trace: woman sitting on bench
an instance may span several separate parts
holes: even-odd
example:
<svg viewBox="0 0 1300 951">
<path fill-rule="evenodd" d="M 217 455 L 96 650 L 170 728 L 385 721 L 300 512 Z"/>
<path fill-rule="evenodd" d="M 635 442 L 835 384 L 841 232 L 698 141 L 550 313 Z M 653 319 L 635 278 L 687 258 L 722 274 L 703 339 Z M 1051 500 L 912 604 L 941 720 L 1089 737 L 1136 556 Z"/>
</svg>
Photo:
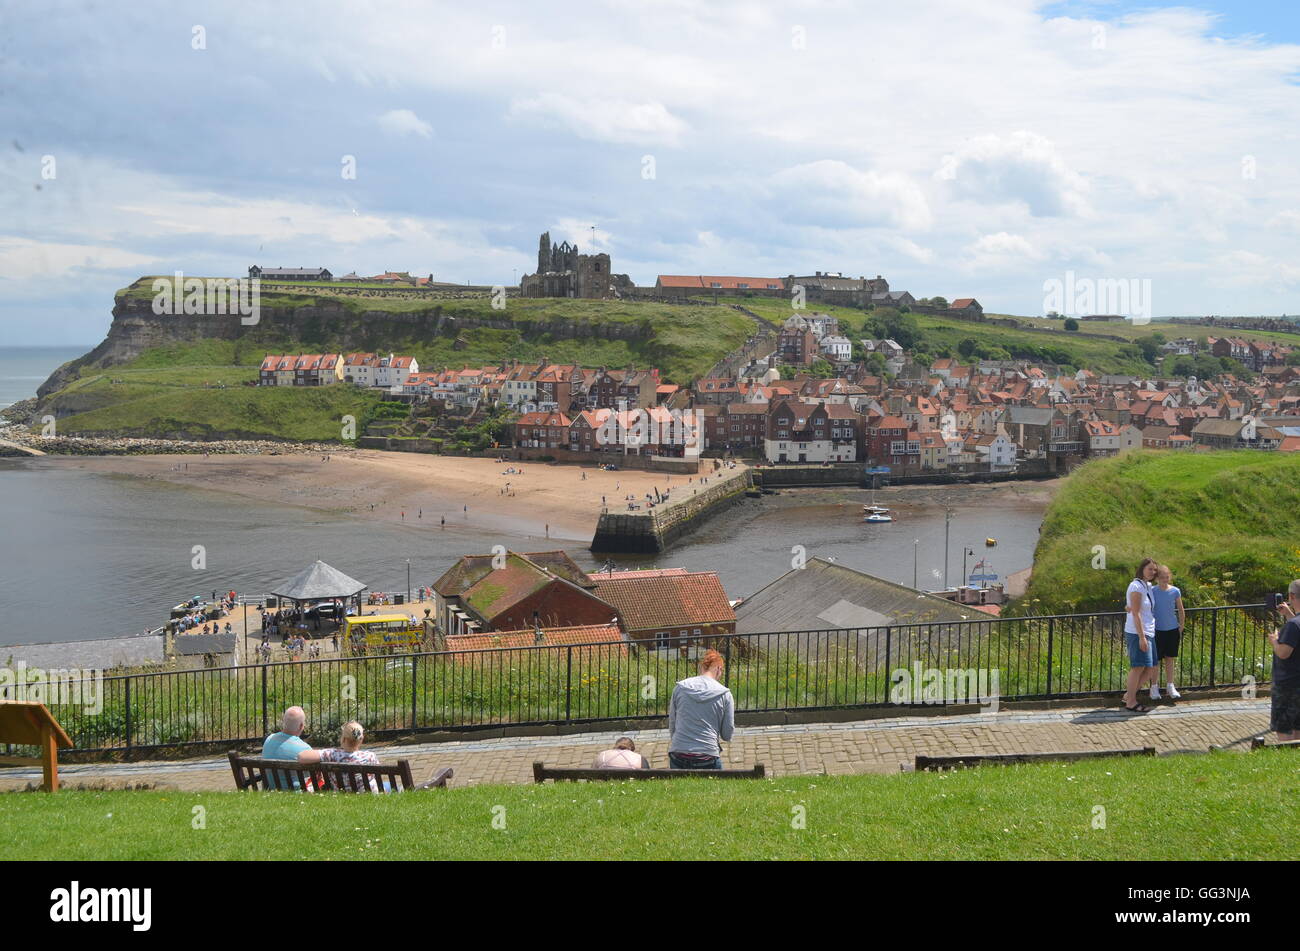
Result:
<svg viewBox="0 0 1300 951">
<path fill-rule="evenodd" d="M 310 749 L 301 751 L 298 755 L 298 763 L 311 764 L 323 762 L 344 763 L 359 765 L 379 765 L 379 760 L 373 752 L 360 749 L 364 736 L 364 730 L 361 724 L 355 721 L 350 721 L 342 727 L 339 748 Z M 381 793 L 376 778 L 372 777 L 368 781 L 372 791 Z"/>
</svg>

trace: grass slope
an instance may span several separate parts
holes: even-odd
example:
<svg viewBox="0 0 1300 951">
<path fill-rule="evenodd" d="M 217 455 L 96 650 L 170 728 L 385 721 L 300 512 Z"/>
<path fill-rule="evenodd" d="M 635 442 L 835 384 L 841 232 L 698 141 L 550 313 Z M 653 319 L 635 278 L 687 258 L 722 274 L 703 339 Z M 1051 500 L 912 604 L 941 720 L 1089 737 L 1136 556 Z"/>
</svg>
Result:
<svg viewBox="0 0 1300 951">
<path fill-rule="evenodd" d="M 1263 751 L 1251 754 L 1225 753 L 1169 758 L 1133 758 L 973 769 L 948 773 L 787 778 L 765 781 L 690 780 L 521 786 L 484 786 L 376 797 L 330 794 L 311 796 L 278 793 L 78 792 L 0 795 L 0 854 L 10 860 L 171 859 L 534 859 L 953 859 L 1190 860 L 1290 858 L 1295 842 L 1283 815 L 1300 771 L 1300 759 L 1291 751 Z M 1176 808 L 1152 808 L 1151 791 L 1177 788 Z M 195 806 L 202 806 L 205 828 L 195 829 Z"/>
<path fill-rule="evenodd" d="M 752 318 L 729 307 L 683 306 L 637 302 L 511 298 L 504 310 L 492 310 L 489 299 L 431 299 L 413 292 L 407 297 L 367 297 L 364 290 L 319 287 L 296 293 L 262 294 L 263 320 L 236 339 L 201 339 L 152 348 L 129 363 L 104 369 L 83 367 L 79 377 L 44 401 L 39 412 L 57 415 L 60 434 L 222 438 L 265 438 L 311 441 L 338 440 L 344 414 L 356 417 L 360 433 L 380 396 L 343 386 L 314 389 L 245 387 L 267 353 L 393 351 L 415 355 L 423 369 L 494 364 L 510 359 L 618 367 L 630 365 L 659 367 L 665 381 L 688 383 L 746 340 L 756 327 Z M 137 302 L 152 300 L 152 278 L 144 278 L 117 294 Z M 466 326 L 472 321 L 492 321 L 506 326 Z"/>
<path fill-rule="evenodd" d="M 456 367 L 513 359 L 576 363 L 588 366 L 657 366 L 668 382 L 688 383 L 746 340 L 755 329 L 754 320 L 728 306 L 677 305 L 648 302 L 510 298 L 503 310 L 492 309 L 490 298 L 434 298 L 412 291 L 403 296 L 368 296 L 365 289 L 305 284 L 301 293 L 262 293 L 261 310 L 287 314 L 309 307 L 317 314 L 299 322 L 299 333 L 287 337 L 279 319 L 267 319 L 245 330 L 239 341 L 204 341 L 207 364 L 235 362 L 254 366 L 267 351 L 397 351 L 415 355 L 423 368 Z M 138 302 L 153 300 L 152 278 L 142 278 L 117 295 Z M 406 317 L 440 315 L 445 321 L 437 336 L 412 327 Z M 456 327 L 457 320 L 504 322 L 508 327 Z M 610 328 L 616 327 L 635 339 L 616 339 Z M 220 352 L 231 352 L 231 360 L 211 358 Z"/>
<path fill-rule="evenodd" d="M 1041 359 L 1050 362 L 1064 362 L 1077 368 L 1087 368 L 1099 373 L 1115 373 L 1148 376 L 1158 375 L 1154 367 L 1143 359 L 1121 352 L 1128 343 L 1159 332 L 1169 340 L 1186 336 L 1198 338 L 1215 329 L 1162 322 L 1133 326 L 1127 323 L 1084 324 L 1079 332 L 1065 332 L 1062 321 L 989 313 L 989 317 L 1015 320 L 1020 326 L 1009 327 L 910 312 L 921 333 L 921 343 L 928 352 L 935 353 L 945 348 L 956 355 L 958 344 L 967 337 L 988 348 L 1001 347 L 1014 358 Z M 839 317 L 851 340 L 865 335 L 863 327 L 872 313 L 893 313 L 885 310 L 873 312 L 815 303 L 809 305 L 805 313 L 826 313 Z M 779 322 L 793 313 L 788 302 L 769 298 L 743 300 L 742 305 L 770 320 Z M 1294 335 L 1266 332 L 1232 332 L 1233 335 L 1262 340 L 1279 340 L 1293 344 L 1300 342 Z M 1063 361 L 1048 356 L 1052 351 L 1069 358 Z"/>
<path fill-rule="evenodd" d="M 1254 602 L 1300 575 L 1300 549 L 1291 516 L 1300 502 L 1300 457 L 1290 453 L 1216 452 L 1189 454 L 1135 450 L 1122 456 L 1088 463 L 1070 475 L 1047 511 L 1035 554 L 1032 580 L 1026 595 L 1014 606 L 1019 614 L 1122 609 L 1123 593 L 1139 560 L 1148 556 L 1169 564 L 1188 605 Z M 1105 569 L 1092 568 L 1096 545 L 1105 546 Z"/>
<path fill-rule="evenodd" d="M 81 377 L 42 403 L 42 412 L 69 413 L 57 422 L 59 435 L 117 435 L 146 437 L 227 438 L 265 438 L 298 441 L 339 441 L 343 415 L 354 416 L 359 433 L 382 397 L 348 386 L 308 388 L 248 387 L 241 382 L 256 378 L 258 372 L 252 368 L 187 366 L 145 369 L 130 365 Z"/>
</svg>

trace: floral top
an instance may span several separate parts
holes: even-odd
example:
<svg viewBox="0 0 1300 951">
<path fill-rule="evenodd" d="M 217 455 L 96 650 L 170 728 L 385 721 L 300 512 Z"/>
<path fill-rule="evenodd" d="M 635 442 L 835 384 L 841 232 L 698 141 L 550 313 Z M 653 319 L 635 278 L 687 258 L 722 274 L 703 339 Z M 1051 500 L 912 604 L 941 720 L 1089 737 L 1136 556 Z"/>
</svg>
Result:
<svg viewBox="0 0 1300 951">
<path fill-rule="evenodd" d="M 367 750 L 350 751 L 342 748 L 327 748 L 319 751 L 321 762 L 344 763 L 358 765 L 379 765 L 379 761 L 375 753 Z M 377 792 L 381 791 L 375 778 L 371 777 L 368 781 L 372 791 Z"/>
</svg>

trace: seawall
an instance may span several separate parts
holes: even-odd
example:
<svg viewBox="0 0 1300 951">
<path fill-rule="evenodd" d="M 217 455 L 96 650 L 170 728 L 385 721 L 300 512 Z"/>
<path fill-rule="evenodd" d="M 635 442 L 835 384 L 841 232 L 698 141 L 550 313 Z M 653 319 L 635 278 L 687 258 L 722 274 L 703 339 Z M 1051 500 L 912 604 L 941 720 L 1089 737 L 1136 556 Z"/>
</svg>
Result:
<svg viewBox="0 0 1300 951">
<path fill-rule="evenodd" d="M 646 511 L 606 512 L 600 516 L 590 550 L 599 553 L 660 553 L 667 550 L 675 541 L 691 531 L 709 517 L 743 498 L 752 485 L 750 469 L 733 471 L 723 470 L 709 479 L 724 478 L 721 482 L 698 488 L 678 485 L 672 493 L 691 491 L 680 498 Z"/>
</svg>

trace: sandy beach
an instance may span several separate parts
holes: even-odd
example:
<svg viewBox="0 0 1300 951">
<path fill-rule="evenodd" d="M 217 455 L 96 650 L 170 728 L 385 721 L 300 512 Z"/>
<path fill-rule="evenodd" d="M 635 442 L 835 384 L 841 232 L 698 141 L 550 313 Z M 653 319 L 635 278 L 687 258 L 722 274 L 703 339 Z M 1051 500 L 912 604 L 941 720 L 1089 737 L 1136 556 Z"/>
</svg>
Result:
<svg viewBox="0 0 1300 951">
<path fill-rule="evenodd" d="M 595 467 L 495 461 L 488 459 L 362 450 L 332 452 L 327 462 L 322 455 L 164 455 L 65 457 L 48 456 L 29 462 L 32 466 L 75 469 L 140 478 L 234 494 L 263 501 L 402 522 L 437 523 L 445 517 L 449 527 L 462 526 L 520 534 L 547 535 L 558 540 L 590 542 L 603 504 L 613 511 L 625 511 L 627 494 L 643 499 L 646 494 L 698 483 L 700 477 L 634 470 L 604 471 Z"/>
</svg>

